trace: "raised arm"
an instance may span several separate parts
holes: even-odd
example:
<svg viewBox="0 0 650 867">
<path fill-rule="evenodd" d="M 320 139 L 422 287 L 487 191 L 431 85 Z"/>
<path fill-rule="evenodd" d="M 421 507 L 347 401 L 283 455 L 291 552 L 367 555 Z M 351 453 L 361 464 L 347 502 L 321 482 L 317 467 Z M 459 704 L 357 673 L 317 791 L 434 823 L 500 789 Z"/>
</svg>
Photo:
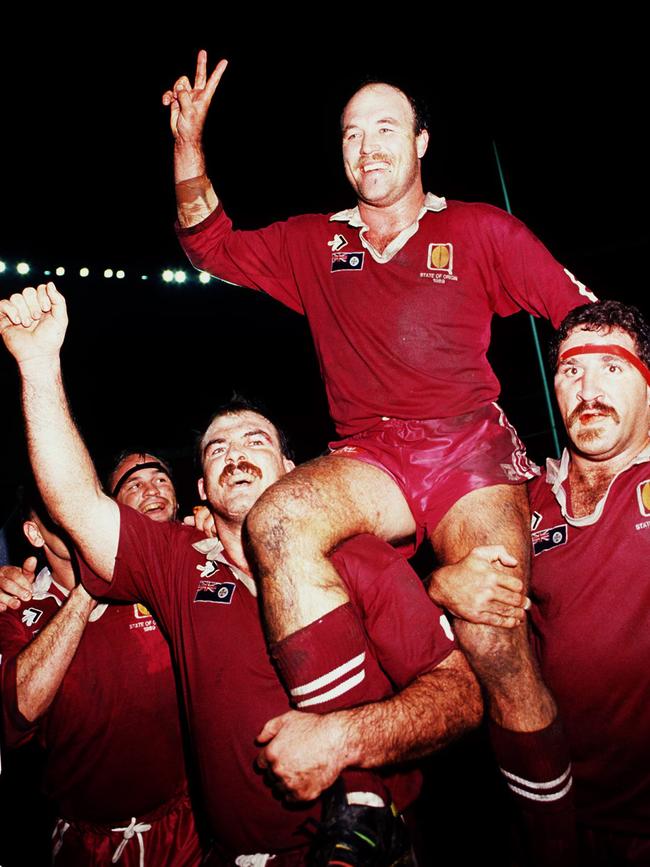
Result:
<svg viewBox="0 0 650 867">
<path fill-rule="evenodd" d="M 53 519 L 66 530 L 84 556 L 99 575 L 107 581 L 111 581 L 119 533 L 119 511 L 117 505 L 103 493 L 90 457 L 71 416 L 61 377 L 60 352 L 68 321 L 65 301 L 52 282 L 29 288 L 0 302 L 0 333 L 6 346 L 18 363 L 22 384 L 22 398 L 29 453 L 34 475 L 46 506 Z"/>
<path fill-rule="evenodd" d="M 420 757 L 444 746 L 480 723 L 482 706 L 478 684 L 464 656 L 456 649 L 433 670 L 417 678 L 400 692 L 389 699 L 323 715 L 292 711 L 268 721 L 258 737 L 258 742 L 265 745 L 258 756 L 258 765 L 271 770 L 290 799 L 311 800 L 332 784 L 346 767 L 378 767 Z"/>
<path fill-rule="evenodd" d="M 181 228 L 188 228 L 201 222 L 215 210 L 218 204 L 218 198 L 207 175 L 202 142 L 203 129 L 212 98 L 228 62 L 222 59 L 208 78 L 207 76 L 207 53 L 202 49 L 198 54 L 194 84 L 192 86 L 187 76 L 181 76 L 175 83 L 172 89 L 165 92 L 162 98 L 163 104 L 170 107 L 170 123 L 174 141 L 174 165 L 178 218 Z"/>
</svg>

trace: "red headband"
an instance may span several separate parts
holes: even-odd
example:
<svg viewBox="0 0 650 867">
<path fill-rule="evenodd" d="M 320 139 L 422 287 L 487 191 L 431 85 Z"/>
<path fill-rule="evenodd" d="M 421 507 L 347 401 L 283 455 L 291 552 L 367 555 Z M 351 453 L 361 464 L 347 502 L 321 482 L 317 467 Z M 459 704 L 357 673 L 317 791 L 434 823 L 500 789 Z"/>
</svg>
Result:
<svg viewBox="0 0 650 867">
<path fill-rule="evenodd" d="M 619 356 L 627 361 L 635 367 L 641 374 L 650 386 L 650 371 L 646 365 L 635 355 L 629 350 L 618 344 L 586 344 L 572 347 L 562 353 L 559 358 L 559 363 L 575 355 L 588 354 L 607 354 Z"/>
</svg>

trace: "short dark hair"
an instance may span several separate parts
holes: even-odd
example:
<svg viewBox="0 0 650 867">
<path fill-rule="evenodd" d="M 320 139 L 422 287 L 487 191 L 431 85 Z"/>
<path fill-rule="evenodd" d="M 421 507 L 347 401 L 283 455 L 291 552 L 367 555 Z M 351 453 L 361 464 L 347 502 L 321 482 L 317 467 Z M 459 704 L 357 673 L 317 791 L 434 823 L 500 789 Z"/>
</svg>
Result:
<svg viewBox="0 0 650 867">
<path fill-rule="evenodd" d="M 357 86 L 348 99 L 345 104 L 346 106 L 353 97 L 360 91 L 366 87 L 376 85 L 385 85 L 390 87 L 401 93 L 405 97 L 409 103 L 413 112 L 414 132 L 417 137 L 423 130 L 429 130 L 430 126 L 430 115 L 428 107 L 423 98 L 418 94 L 406 90 L 399 84 L 393 81 L 381 78 L 368 77 L 359 82 Z M 343 111 L 341 117 L 341 127 L 342 129 Z"/>
<path fill-rule="evenodd" d="M 644 364 L 650 368 L 650 326 L 637 307 L 612 300 L 605 300 L 590 304 L 586 304 L 571 311 L 564 319 L 550 341 L 548 359 L 552 370 L 556 370 L 560 344 L 576 329 L 591 331 L 618 329 L 628 334 L 634 341 L 637 353 Z"/>
<path fill-rule="evenodd" d="M 29 541 L 29 548 L 24 548 L 25 542 L 22 526 L 27 521 L 35 521 L 45 530 L 60 540 L 71 552 L 74 547 L 74 543 L 65 529 L 56 523 L 50 515 L 41 495 L 31 470 L 23 479 L 17 491 L 16 516 L 20 523 L 20 543 L 16 548 L 15 553 L 20 557 L 26 557 L 28 553 L 38 558 L 38 569 L 48 564 L 47 558 L 43 559 L 43 555 L 35 549 Z M 75 573 L 78 579 L 76 568 Z"/>
<path fill-rule="evenodd" d="M 203 454 L 202 443 L 206 432 L 215 420 L 223 416 L 241 414 L 245 412 L 253 412 L 265 418 L 274 428 L 277 434 L 281 453 L 285 459 L 294 460 L 294 454 L 287 435 L 283 429 L 274 419 L 262 402 L 252 400 L 241 394 L 234 393 L 230 399 L 217 407 L 210 417 L 202 432 L 197 436 L 195 450 L 195 458 L 198 469 L 202 471 L 203 465 Z"/>
<path fill-rule="evenodd" d="M 23 479 L 17 491 L 17 512 L 21 523 L 32 520 L 35 515 L 46 529 L 67 541 L 68 537 L 63 528 L 56 524 L 50 516 L 34 477 L 31 471 Z"/>
<path fill-rule="evenodd" d="M 17 510 L 19 519 L 23 522 L 31 519 L 33 514 L 50 521 L 49 515 L 33 475 L 29 472 L 23 479 L 17 490 Z"/>
<path fill-rule="evenodd" d="M 162 467 L 173 483 L 173 477 L 171 468 L 169 462 L 164 458 L 156 454 L 144 447 L 139 446 L 124 448 L 114 455 L 109 463 L 109 467 L 104 480 L 104 486 L 109 496 L 113 496 L 113 487 L 111 480 L 121 463 L 128 457 L 133 455 L 144 456 L 149 455 L 162 465 Z"/>
</svg>

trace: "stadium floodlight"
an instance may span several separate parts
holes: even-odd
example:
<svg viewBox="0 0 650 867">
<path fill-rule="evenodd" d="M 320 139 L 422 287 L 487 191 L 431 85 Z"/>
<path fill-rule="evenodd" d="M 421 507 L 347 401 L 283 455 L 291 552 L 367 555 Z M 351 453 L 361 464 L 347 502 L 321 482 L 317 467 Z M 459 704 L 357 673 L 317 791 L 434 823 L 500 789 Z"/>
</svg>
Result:
<svg viewBox="0 0 650 867">
<path fill-rule="evenodd" d="M 175 272 L 174 277 L 175 282 L 180 283 L 178 284 L 183 283 L 186 281 L 187 277 L 186 273 L 181 270 L 179 270 Z"/>
<path fill-rule="evenodd" d="M 199 280 L 202 284 L 206 284 L 210 282 L 211 276 L 211 275 L 206 272 L 200 272 L 199 276 Z"/>
<path fill-rule="evenodd" d="M 25 262 L 19 262 L 16 267 L 17 273 L 24 275 L 28 274 L 30 270 L 30 266 Z"/>
<path fill-rule="evenodd" d="M 65 268 L 62 266 L 58 266 L 55 270 L 55 274 L 58 276 L 64 276 L 65 274 Z"/>
<path fill-rule="evenodd" d="M 164 282 L 169 283 L 173 281 L 174 279 L 174 273 L 171 269 L 166 269 L 162 274 L 162 278 Z"/>
<path fill-rule="evenodd" d="M 79 276 L 81 277 L 85 277 L 89 276 L 89 269 L 86 267 L 82 267 L 79 272 Z"/>
<path fill-rule="evenodd" d="M 123 279 L 125 276 L 125 272 L 122 270 L 118 270 L 115 275 L 117 279 Z"/>
<path fill-rule="evenodd" d="M 112 278 L 113 276 L 113 270 L 109 268 L 108 268 L 104 270 L 104 277 L 107 278 Z"/>
</svg>

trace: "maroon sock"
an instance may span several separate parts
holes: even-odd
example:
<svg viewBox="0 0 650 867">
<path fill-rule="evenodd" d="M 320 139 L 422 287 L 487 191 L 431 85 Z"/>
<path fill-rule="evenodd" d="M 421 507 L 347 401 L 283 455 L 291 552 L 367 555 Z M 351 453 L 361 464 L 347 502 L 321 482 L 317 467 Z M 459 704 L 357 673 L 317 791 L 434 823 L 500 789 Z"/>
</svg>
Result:
<svg viewBox="0 0 650 867">
<path fill-rule="evenodd" d="M 490 737 L 497 760 L 510 790 L 518 803 L 534 864 L 545 867 L 568 867 L 575 864 L 577 855 L 575 808 L 573 798 L 571 767 L 568 749 L 560 721 L 556 718 L 551 724 L 542 730 L 531 732 L 520 732 L 504 729 L 493 721 L 490 722 Z"/>
<path fill-rule="evenodd" d="M 271 653 L 290 696 L 292 704 L 299 710 L 322 714 L 382 699 L 393 693 L 390 684 L 371 651 L 360 620 L 351 604 L 346 603 L 272 646 Z M 346 792 L 369 792 L 379 795 L 385 803 L 390 803 L 390 796 L 380 776 L 370 770 L 345 770 L 342 774 Z"/>
</svg>

